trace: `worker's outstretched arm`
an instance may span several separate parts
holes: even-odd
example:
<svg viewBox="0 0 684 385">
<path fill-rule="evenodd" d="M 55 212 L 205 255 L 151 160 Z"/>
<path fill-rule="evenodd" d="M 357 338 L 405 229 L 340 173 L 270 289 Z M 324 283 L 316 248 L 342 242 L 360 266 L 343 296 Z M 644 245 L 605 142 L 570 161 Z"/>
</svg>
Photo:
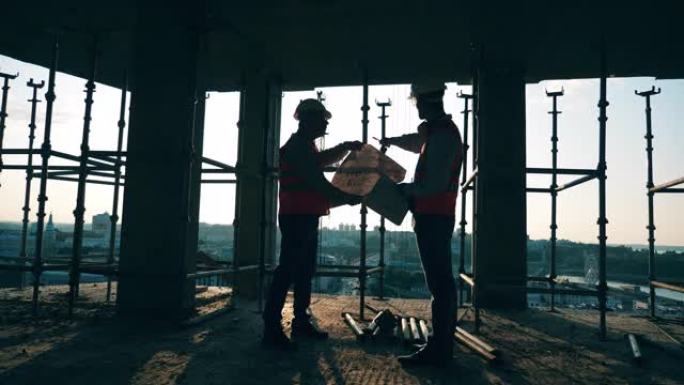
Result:
<svg viewBox="0 0 684 385">
<path fill-rule="evenodd" d="M 329 199 L 331 206 L 338 206 L 344 204 L 350 204 L 359 203 L 361 199 L 353 195 L 345 193 L 334 186 L 326 179 L 321 170 L 318 161 L 318 157 L 311 147 L 302 142 L 285 154 L 285 161 L 292 165 L 293 172 L 299 175 L 308 186 L 319 192 Z"/>
<path fill-rule="evenodd" d="M 347 141 L 339 144 L 329 149 L 321 151 L 316 155 L 320 166 L 328 166 L 340 161 L 352 150 L 360 150 L 363 145 L 360 141 Z"/>
<path fill-rule="evenodd" d="M 426 169 L 425 171 L 426 177 L 417 182 L 405 184 L 403 190 L 406 195 L 413 196 L 426 196 L 446 191 L 450 182 L 451 170 L 451 166 L 458 151 L 462 151 L 460 138 L 456 135 L 452 133 L 438 133 L 428 137 L 427 151 L 425 155 Z"/>
<path fill-rule="evenodd" d="M 413 134 L 408 134 L 396 137 L 385 138 L 379 142 L 383 145 L 394 145 L 408 151 L 415 153 L 420 153 L 424 140 L 417 132 Z"/>
</svg>

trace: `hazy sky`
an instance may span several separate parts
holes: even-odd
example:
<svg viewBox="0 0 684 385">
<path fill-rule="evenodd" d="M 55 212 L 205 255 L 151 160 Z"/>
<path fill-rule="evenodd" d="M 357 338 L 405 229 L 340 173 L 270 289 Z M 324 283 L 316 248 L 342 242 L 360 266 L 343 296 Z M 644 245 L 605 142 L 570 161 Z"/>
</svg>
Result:
<svg viewBox="0 0 684 385">
<path fill-rule="evenodd" d="M 643 90 L 654 85 L 663 89 L 663 94 L 653 97 L 654 156 L 656 184 L 684 176 L 684 131 L 681 122 L 684 118 L 684 80 L 655 80 L 651 78 L 609 79 L 607 211 L 610 222 L 608 229 L 609 243 L 646 243 L 647 213 L 644 99 L 633 94 L 635 89 Z M 558 100 L 562 113 L 559 119 L 559 167 L 593 168 L 597 165 L 598 99 L 598 80 L 563 80 L 527 85 L 527 162 L 529 167 L 550 167 L 550 99 L 545 96 L 544 89 L 556 90 L 563 86 L 566 95 Z M 54 108 L 52 145 L 55 150 L 78 154 L 83 124 L 84 80 L 60 73 L 55 84 L 57 97 Z M 212 93 L 207 102 L 205 136 L 205 156 L 233 164 L 236 158 L 239 93 Z M 47 79 L 47 69 L 0 56 L 0 72 L 21 73 L 11 84 L 4 148 L 25 148 L 28 143 L 29 104 L 30 90 L 25 84 L 31 76 L 38 81 Z M 597 232 L 597 182 L 593 181 L 559 193 L 559 238 L 595 243 Z M 327 106 L 333 114 L 326 142 L 328 146 L 361 138 L 361 111 L 362 93 L 360 87 L 323 88 Z M 380 137 L 379 110 L 373 101 L 391 99 L 393 104 L 388 110 L 387 131 L 390 136 L 414 132 L 419 122 L 414 106 L 408 99 L 408 85 L 370 87 L 369 137 Z M 115 149 L 120 90 L 98 84 L 93 107 L 91 149 Z M 656 237 L 658 245 L 684 245 L 684 196 L 680 194 L 664 194 L 656 197 Z M 200 221 L 211 223 L 232 223 L 234 210 L 234 185 L 203 185 Z M 0 176 L 0 220 L 20 221 L 25 184 L 23 172 L 4 170 Z M 53 213 L 57 222 L 73 222 L 76 183 L 51 181 L 48 185 L 48 211 Z M 549 237 L 550 199 L 547 195 L 528 194 L 528 232 L 533 239 Z M 86 197 L 87 217 L 111 210 L 112 187 L 89 184 Z M 292 114 L 299 99 L 317 96 L 313 91 L 286 93 L 283 97 L 281 142 L 297 128 Z M 456 98 L 456 91 L 471 89 L 450 83 L 445 98 L 445 107 L 462 130 L 462 100 Z M 341 223 L 359 223 L 358 207 L 335 209 L 323 224 L 331 227 Z M 418 156 L 391 147 L 388 154 L 405 166 L 409 179 Z M 39 104 L 36 149 L 42 143 L 45 101 Z M 551 177 L 528 177 L 528 186 L 548 187 Z M 5 164 L 25 163 L 25 156 L 4 156 Z M 31 220 L 35 220 L 37 180 L 33 185 Z M 377 214 L 368 216 L 370 227 L 378 223 Z M 408 230 L 410 221 L 407 217 L 402 227 Z M 44 100 L 45 88 L 39 95 Z"/>
</svg>

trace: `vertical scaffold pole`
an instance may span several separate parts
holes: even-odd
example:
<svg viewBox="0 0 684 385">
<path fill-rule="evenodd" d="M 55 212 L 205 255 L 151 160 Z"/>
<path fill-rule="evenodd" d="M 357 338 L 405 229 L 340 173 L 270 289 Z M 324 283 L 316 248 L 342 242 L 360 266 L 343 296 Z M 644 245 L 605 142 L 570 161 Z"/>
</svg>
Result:
<svg viewBox="0 0 684 385">
<path fill-rule="evenodd" d="M 601 42 L 600 99 L 598 104 L 599 110 L 599 162 L 597 167 L 599 187 L 599 216 L 598 220 L 599 232 L 599 276 L 598 295 L 600 315 L 600 328 L 599 332 L 601 340 L 606 338 L 606 313 L 607 291 L 606 262 L 606 245 L 607 239 L 606 228 L 608 221 L 606 214 L 606 172 L 607 168 L 606 159 L 606 138 L 607 108 L 609 104 L 607 97 L 607 65 L 605 40 Z"/>
<path fill-rule="evenodd" d="M 128 80 L 126 71 L 124 71 L 121 92 L 121 98 L 119 119 L 117 124 L 118 128 L 118 134 L 117 151 L 115 169 L 114 187 L 112 209 L 112 213 L 110 217 L 110 234 L 108 256 L 107 263 L 110 268 L 113 266 L 116 241 L 116 228 L 119 218 L 118 214 L 119 196 L 121 176 L 121 155 L 123 147 L 124 130 L 126 125 L 126 106 L 128 87 Z M 109 303 L 111 299 L 112 274 L 109 274 L 107 280 L 106 302 Z"/>
<path fill-rule="evenodd" d="M 27 245 L 30 205 L 31 185 L 33 177 L 33 155 L 35 136 L 36 123 L 37 105 L 40 101 L 37 96 L 37 93 L 45 84 L 44 80 L 36 84 L 32 77 L 27 84 L 28 87 L 32 88 L 32 98 L 28 100 L 31 104 L 31 114 L 29 126 L 29 133 L 28 137 L 29 141 L 29 150 L 27 162 L 26 178 L 23 212 L 21 237 L 20 258 L 25 259 L 27 256 Z"/>
<path fill-rule="evenodd" d="M 457 307 L 458 309 L 464 304 L 463 295 L 464 283 L 460 276 L 461 274 L 465 274 L 465 263 L 466 227 L 467 223 L 466 214 L 466 207 L 467 189 L 463 189 L 461 197 L 461 218 L 459 223 L 460 227 L 459 237 L 460 243 L 459 268 Z M 469 145 L 468 138 L 469 114 L 471 111 L 469 108 L 469 102 L 473 95 L 459 92 L 456 97 L 464 99 L 464 108 L 462 112 L 463 116 L 463 158 L 461 176 L 461 186 L 465 185 L 467 178 Z"/>
<path fill-rule="evenodd" d="M 386 234 L 385 217 L 381 215 L 379 231 L 380 238 L 379 261 L 378 265 L 381 269 L 379 273 L 379 293 L 378 300 L 385 300 L 384 296 L 385 260 L 385 238 Z M 379 118 L 381 122 L 381 138 L 383 141 L 386 137 L 386 119 L 389 117 L 386 113 L 386 108 L 391 106 L 391 100 L 389 99 L 385 102 L 380 102 L 376 101 L 376 105 L 381 108 L 381 114 Z M 385 153 L 387 150 L 387 146 L 383 145 L 380 152 Z"/>
<path fill-rule="evenodd" d="M 360 256 L 359 279 L 359 291 L 360 295 L 359 312 L 360 319 L 364 320 L 366 280 L 366 256 L 367 218 L 367 209 L 366 204 L 362 202 L 360 212 L 361 216 L 360 233 Z M 362 140 L 365 145 L 368 141 L 368 112 L 370 108 L 368 101 L 368 75 L 367 70 L 364 69 L 363 78 L 363 103 L 361 108 L 362 112 Z"/>
<path fill-rule="evenodd" d="M 274 127 L 273 116 L 271 109 L 272 97 L 273 99 L 272 90 L 269 83 L 268 92 L 268 105 L 266 113 L 268 117 L 267 124 L 267 128 L 263 136 L 262 147 L 261 181 L 262 185 L 261 194 L 261 209 L 260 232 L 260 250 L 258 266 L 257 299 L 257 311 L 262 312 L 263 310 L 265 270 L 267 233 L 269 229 L 270 213 L 267 213 L 268 206 L 268 191 L 270 184 L 272 174 L 270 170 L 269 159 L 270 148 L 269 144 L 271 136 L 271 132 Z M 319 229 L 320 227 L 320 218 L 319 220 Z"/>
<path fill-rule="evenodd" d="M 240 275 L 238 261 L 236 253 L 240 226 L 238 213 L 241 206 L 242 194 L 240 194 L 241 189 L 240 187 L 243 175 L 241 159 L 242 149 L 240 145 L 244 140 L 246 126 L 245 123 L 245 113 L 247 101 L 245 82 L 243 78 L 243 85 L 241 89 L 240 96 L 239 118 L 236 125 L 238 130 L 238 150 L 237 159 L 235 167 L 235 177 L 236 181 L 234 209 L 233 230 L 233 249 L 232 274 L 232 283 L 231 306 L 236 307 L 238 303 L 238 292 L 239 294 L 238 280 Z"/>
<path fill-rule="evenodd" d="M 645 138 L 647 142 L 646 152 L 647 154 L 647 184 L 648 208 L 649 212 L 648 217 L 648 225 L 647 227 L 649 235 L 648 239 L 649 247 L 649 308 L 651 317 L 656 317 L 656 303 L 655 288 L 652 283 L 656 279 L 655 256 L 655 235 L 654 212 L 654 192 L 650 191 L 654 187 L 653 176 L 653 160 L 652 155 L 653 149 L 652 140 L 654 137 L 652 133 L 651 100 L 651 96 L 659 94 L 661 90 L 660 88 L 656 89 L 654 85 L 651 90 L 640 92 L 635 91 L 635 94 L 645 98 L 646 107 L 645 111 L 646 115 L 646 133 Z"/>
<path fill-rule="evenodd" d="M 548 280 L 551 291 L 551 311 L 555 311 L 555 290 L 557 274 L 556 268 L 557 232 L 557 193 L 558 195 L 557 172 L 558 165 L 557 161 L 558 147 L 558 115 L 562 113 L 557 107 L 557 98 L 564 95 L 564 91 L 562 88 L 560 91 L 554 92 L 545 91 L 547 96 L 552 98 L 552 111 L 548 111 L 552 116 L 552 134 L 551 139 L 552 147 L 551 151 L 552 155 L 552 180 L 550 188 L 551 198 L 551 223 L 550 228 L 551 232 L 550 243 L 551 252 L 550 261 L 550 267 Z"/>
<path fill-rule="evenodd" d="M 37 219 L 34 259 L 32 268 L 33 278 L 32 311 L 34 316 L 37 315 L 40 278 L 42 271 L 42 260 L 45 217 L 45 209 L 47 198 L 47 180 L 49 160 L 51 153 L 51 145 L 50 141 L 53 109 L 54 100 L 56 99 L 55 88 L 55 80 L 58 63 L 59 49 L 59 40 L 56 39 L 53 46 L 48 81 L 48 88 L 45 96 L 46 100 L 46 108 L 45 127 L 43 137 L 43 142 L 41 148 L 41 162 L 40 185 L 39 189 Z"/>
<path fill-rule="evenodd" d="M 2 152 L 4 140 L 4 134 L 6 126 L 5 122 L 8 115 L 7 110 L 7 106 L 8 92 L 10 88 L 9 81 L 15 79 L 19 74 L 13 75 L 2 73 L 0 73 L 0 78 L 3 78 L 2 96 L 0 103 L 0 173 L 2 170 L 3 163 L 2 156 Z"/>
<path fill-rule="evenodd" d="M 473 173 L 478 169 L 479 127 L 479 115 L 480 111 L 479 100 L 479 66 L 481 65 L 480 56 L 476 56 L 473 68 L 473 99 L 472 103 L 473 115 L 473 129 L 472 157 L 473 163 L 471 169 Z M 476 231 L 478 214 L 477 213 L 477 191 L 479 184 L 476 177 L 472 185 L 472 218 L 471 253 L 471 272 L 474 265 L 474 260 L 476 253 L 476 246 L 475 237 L 477 237 Z M 476 332 L 479 332 L 481 324 L 480 309 L 477 298 L 473 297 L 474 289 L 473 287 L 470 292 L 475 315 L 475 323 L 474 327 Z M 473 54 L 481 55 L 481 51 L 478 52 L 474 47 L 475 53 Z"/>
<path fill-rule="evenodd" d="M 92 47 L 92 53 L 89 76 L 86 86 L 85 110 L 84 112 L 80 162 L 79 163 L 79 172 L 77 192 L 76 207 L 73 213 L 75 219 L 69 284 L 70 284 L 68 311 L 69 316 L 73 316 L 73 309 L 74 303 L 79 291 L 78 289 L 80 281 L 80 264 L 82 257 L 82 245 L 84 224 L 85 204 L 86 182 L 88 172 L 87 168 L 90 150 L 89 147 L 90 127 L 92 118 L 92 112 L 93 96 L 96 87 L 94 79 L 95 78 L 97 55 L 97 42 L 95 38 Z"/>
</svg>

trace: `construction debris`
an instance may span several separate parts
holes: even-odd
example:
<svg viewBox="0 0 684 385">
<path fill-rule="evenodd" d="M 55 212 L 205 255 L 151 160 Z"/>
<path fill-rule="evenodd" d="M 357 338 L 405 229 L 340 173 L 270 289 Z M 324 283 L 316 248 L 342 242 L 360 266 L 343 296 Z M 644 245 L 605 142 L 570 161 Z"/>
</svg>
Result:
<svg viewBox="0 0 684 385">
<path fill-rule="evenodd" d="M 630 333 L 625 335 L 625 338 L 627 341 L 631 351 L 633 363 L 638 364 L 642 363 L 642 355 L 641 350 L 638 343 L 637 338 L 634 334 Z"/>
</svg>

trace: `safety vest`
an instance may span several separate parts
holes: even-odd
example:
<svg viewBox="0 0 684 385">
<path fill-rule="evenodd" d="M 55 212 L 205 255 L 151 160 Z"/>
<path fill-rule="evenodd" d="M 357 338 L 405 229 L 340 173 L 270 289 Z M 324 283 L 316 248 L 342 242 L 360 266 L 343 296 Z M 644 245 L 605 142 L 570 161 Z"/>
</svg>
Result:
<svg viewBox="0 0 684 385">
<path fill-rule="evenodd" d="M 456 201 L 458 193 L 460 169 L 462 160 L 462 146 L 459 132 L 456 126 L 448 116 L 435 121 L 422 123 L 423 127 L 419 127 L 419 131 L 425 129 L 428 137 L 439 132 L 448 132 L 454 134 L 454 141 L 453 145 L 457 146 L 456 153 L 453 160 L 449 166 L 450 170 L 449 184 L 446 191 L 426 196 L 414 197 L 414 213 L 453 216 L 455 215 Z M 418 182 L 427 177 L 426 173 L 427 169 L 425 159 L 428 148 L 427 139 L 422 146 L 414 176 L 414 181 Z"/>
<path fill-rule="evenodd" d="M 309 186 L 303 178 L 296 173 L 292 166 L 285 161 L 284 155 L 289 149 L 290 140 L 279 150 L 280 158 L 280 165 L 279 169 L 280 173 L 279 208 L 279 214 L 316 215 L 328 215 L 330 206 L 329 200 L 321 193 Z M 318 154 L 318 150 L 312 142 L 311 146 L 314 152 Z"/>
</svg>

